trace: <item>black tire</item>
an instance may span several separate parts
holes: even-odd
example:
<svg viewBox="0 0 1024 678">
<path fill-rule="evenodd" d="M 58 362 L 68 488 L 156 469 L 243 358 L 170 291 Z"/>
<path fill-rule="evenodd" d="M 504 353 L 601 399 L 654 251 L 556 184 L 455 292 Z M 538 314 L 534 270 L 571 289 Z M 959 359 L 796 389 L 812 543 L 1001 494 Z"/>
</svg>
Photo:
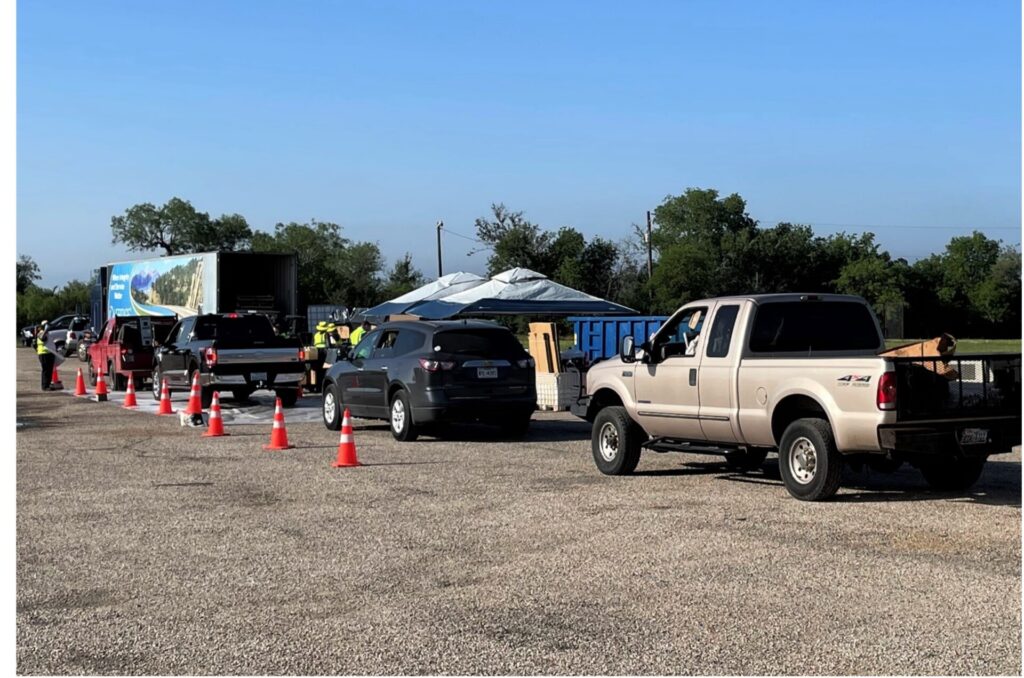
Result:
<svg viewBox="0 0 1024 678">
<path fill-rule="evenodd" d="M 97 383 L 97 375 L 93 364 L 90 360 L 88 366 L 88 378 L 90 386 L 95 387 Z"/>
<path fill-rule="evenodd" d="M 162 377 L 159 368 L 154 367 L 151 377 L 152 378 L 151 391 L 155 400 L 159 402 L 161 397 Z"/>
<path fill-rule="evenodd" d="M 532 413 L 528 413 L 524 415 L 516 415 L 498 425 L 503 437 L 516 440 L 521 440 L 527 435 L 532 419 Z"/>
<path fill-rule="evenodd" d="M 298 389 L 280 389 L 275 391 L 276 397 L 281 399 L 282 407 L 286 408 L 290 408 L 294 407 L 298 399 Z"/>
<path fill-rule="evenodd" d="M 792 422 L 786 429 L 780 442 L 779 453 L 779 470 L 784 483 L 792 497 L 806 501 L 818 501 L 828 499 L 836 493 L 840 485 L 843 464 L 843 460 L 836 446 L 831 427 L 826 420 L 815 418 L 803 418 Z"/>
<path fill-rule="evenodd" d="M 974 485 L 980 477 L 987 459 L 983 458 L 962 459 L 943 459 L 931 461 L 921 465 L 920 469 L 926 481 L 931 488 L 938 491 L 965 491 Z"/>
<path fill-rule="evenodd" d="M 412 411 L 407 392 L 403 390 L 398 390 L 393 395 L 389 404 L 389 427 L 394 438 L 403 442 L 413 442 L 418 436 L 419 432 L 412 419 Z M 397 429 L 395 425 L 400 423 Z M 398 413 L 395 408 L 400 409 Z"/>
<path fill-rule="evenodd" d="M 338 387 L 334 384 L 330 384 L 324 387 L 322 410 L 322 415 L 325 426 L 328 430 L 338 431 L 341 427 L 343 407 L 342 402 L 338 393 Z"/>
<path fill-rule="evenodd" d="M 592 429 L 592 455 L 599 470 L 606 475 L 629 475 L 635 470 L 641 455 L 641 447 L 647 436 L 641 427 L 630 418 L 624 407 L 618 406 L 608 406 L 599 411 L 595 418 Z"/>
<path fill-rule="evenodd" d="M 753 449 L 746 449 L 728 453 L 725 457 L 725 461 L 730 468 L 742 472 L 748 472 L 760 469 L 766 459 L 768 451 L 764 449 L 755 448 Z"/>
<path fill-rule="evenodd" d="M 112 375 L 112 390 L 117 391 L 127 391 L 127 377 L 124 376 L 114 371 L 112 366 L 108 365 L 107 374 Z"/>
<path fill-rule="evenodd" d="M 201 405 L 203 409 L 208 409 L 212 404 L 212 400 L 215 389 L 212 387 L 209 386 L 205 387 L 200 387 L 200 393 Z"/>
<path fill-rule="evenodd" d="M 244 402 L 248 401 L 253 392 L 253 389 L 247 388 L 237 388 L 231 390 L 232 396 L 234 400 L 240 402 Z"/>
</svg>

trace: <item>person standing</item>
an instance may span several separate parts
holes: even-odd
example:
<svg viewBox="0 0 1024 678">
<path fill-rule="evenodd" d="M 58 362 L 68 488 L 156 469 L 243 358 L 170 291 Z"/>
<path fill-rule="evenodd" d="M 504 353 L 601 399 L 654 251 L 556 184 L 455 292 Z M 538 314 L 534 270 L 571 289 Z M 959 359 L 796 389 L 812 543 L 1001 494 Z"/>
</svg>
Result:
<svg viewBox="0 0 1024 678">
<path fill-rule="evenodd" d="M 350 343 L 354 348 L 362 338 L 364 334 L 372 328 L 371 324 L 368 320 L 364 320 L 359 327 L 352 332 L 350 336 Z"/>
<path fill-rule="evenodd" d="M 36 333 L 36 351 L 41 367 L 41 390 L 46 391 L 50 390 L 55 360 L 55 354 L 46 346 L 49 339 L 47 328 L 47 321 L 44 320 L 38 327 Z"/>
</svg>

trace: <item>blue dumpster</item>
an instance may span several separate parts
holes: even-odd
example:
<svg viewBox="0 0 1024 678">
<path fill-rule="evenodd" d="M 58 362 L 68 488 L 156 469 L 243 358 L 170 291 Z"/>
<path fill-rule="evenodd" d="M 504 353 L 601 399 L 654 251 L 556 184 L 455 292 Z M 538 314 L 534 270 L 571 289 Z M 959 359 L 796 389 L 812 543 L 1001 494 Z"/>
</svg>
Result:
<svg viewBox="0 0 1024 678">
<path fill-rule="evenodd" d="M 575 347 L 584 353 L 588 361 L 602 360 L 618 355 L 622 337 L 633 335 L 637 346 L 649 339 L 667 319 L 667 316 L 607 316 L 605 317 L 569 317 L 568 321 L 572 322 L 575 338 Z"/>
</svg>

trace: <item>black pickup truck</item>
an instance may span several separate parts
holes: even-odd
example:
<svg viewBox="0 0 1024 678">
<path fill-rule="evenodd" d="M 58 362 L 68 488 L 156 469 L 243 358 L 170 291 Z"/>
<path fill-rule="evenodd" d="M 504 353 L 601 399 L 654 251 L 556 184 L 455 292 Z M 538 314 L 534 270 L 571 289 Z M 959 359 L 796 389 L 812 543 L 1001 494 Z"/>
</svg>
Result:
<svg viewBox="0 0 1024 678">
<path fill-rule="evenodd" d="M 169 390 L 189 390 L 195 373 L 199 373 L 203 406 L 209 406 L 214 391 L 230 391 L 236 400 L 245 400 L 257 389 L 274 390 L 286 408 L 295 405 L 305 369 L 304 352 L 299 340 L 276 335 L 269 319 L 264 315 L 227 313 L 200 315 L 183 318 L 171 330 L 164 344 L 158 348 L 155 357 L 153 385 L 153 396 L 159 400 L 161 381 L 166 378 Z"/>
</svg>

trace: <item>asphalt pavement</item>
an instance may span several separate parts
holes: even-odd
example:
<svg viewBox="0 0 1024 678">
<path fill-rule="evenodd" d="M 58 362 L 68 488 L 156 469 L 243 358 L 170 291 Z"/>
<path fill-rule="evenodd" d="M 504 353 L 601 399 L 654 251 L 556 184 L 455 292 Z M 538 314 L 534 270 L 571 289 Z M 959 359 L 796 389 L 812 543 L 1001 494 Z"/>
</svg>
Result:
<svg viewBox="0 0 1024 678">
<path fill-rule="evenodd" d="M 17 349 L 17 669 L 21 674 L 766 674 L 1021 674 L 1021 460 L 1019 451 L 991 459 L 979 483 L 968 494 L 932 494 L 910 466 L 892 475 L 849 471 L 834 501 L 810 504 L 790 499 L 780 481 L 774 457 L 750 475 L 733 473 L 714 457 L 645 453 L 634 477 L 604 478 L 590 459 L 589 426 L 563 413 L 539 413 L 525 442 L 506 441 L 486 427 L 453 427 L 444 438 L 397 444 L 382 423 L 357 421 L 356 440 L 362 468 L 333 469 L 339 436 L 319 423 L 316 397 L 285 413 L 293 451 L 264 451 L 271 425 L 242 417 L 227 423 L 229 437 L 210 439 L 170 418 L 38 390 L 38 365 L 30 349 Z M 76 359 L 62 366 L 64 385 L 73 388 Z"/>
</svg>

